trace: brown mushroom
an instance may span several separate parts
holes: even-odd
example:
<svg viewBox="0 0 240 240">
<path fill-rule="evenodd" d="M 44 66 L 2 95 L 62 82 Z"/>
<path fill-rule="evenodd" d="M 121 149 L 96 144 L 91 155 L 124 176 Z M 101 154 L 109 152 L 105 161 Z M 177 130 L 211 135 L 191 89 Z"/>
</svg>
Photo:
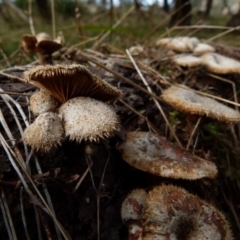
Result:
<svg viewBox="0 0 240 240">
<path fill-rule="evenodd" d="M 63 103 L 72 98 L 79 96 L 85 96 L 93 98 L 98 100 L 105 101 L 112 101 L 117 99 L 121 97 L 121 92 L 116 88 L 92 74 L 82 65 L 72 64 L 74 65 L 57 65 L 53 66 L 49 65 L 45 66 L 38 66 L 25 73 L 25 81 L 30 83 L 50 93 L 62 103 Z"/>
<path fill-rule="evenodd" d="M 35 48 L 37 41 L 36 37 L 31 35 L 23 35 L 22 38 L 22 44 L 21 42 L 22 48 L 25 50 L 23 51 L 30 52 L 34 52 L 35 50 Z"/>
<path fill-rule="evenodd" d="M 214 178 L 217 174 L 217 170 L 216 166 L 213 162 L 207 161 L 198 157 L 193 155 L 180 147 L 171 143 L 164 138 L 158 135 L 152 133 L 146 132 L 129 132 L 126 136 L 126 140 L 117 147 L 121 153 L 124 160 L 132 166 L 136 168 L 159 176 L 175 178 L 190 179 L 198 179 L 206 177 L 210 178 Z"/>
<path fill-rule="evenodd" d="M 186 112 L 192 114 L 200 115 L 204 115 L 210 118 L 216 119 L 222 121 L 236 123 L 240 122 L 240 113 L 237 111 L 225 105 L 224 105 L 217 101 L 208 97 L 199 95 L 187 87 L 179 85 L 180 86 L 172 86 L 166 90 L 162 92 L 162 97 L 165 102 L 169 104 L 176 109 L 180 111 Z"/>
<path fill-rule="evenodd" d="M 50 94 L 42 90 L 41 90 L 32 94 L 29 101 L 30 106 L 30 110 L 36 115 L 43 114 L 41 113 L 48 112 L 56 112 L 57 109 L 60 104 L 56 98 L 55 98 Z"/>
<path fill-rule="evenodd" d="M 160 240 L 173 239 L 186 239 L 190 240 L 205 239 L 232 240 L 233 238 L 229 225 L 222 213 L 214 207 L 197 197 L 189 193 L 185 190 L 171 185 L 163 185 L 156 187 L 147 194 L 146 195 L 146 199 L 144 203 L 146 207 L 144 212 L 136 218 L 129 218 L 127 222 L 129 229 L 129 239 L 134 240 L 151 240 L 156 239 Z M 131 209 L 135 210 L 134 206 L 139 206 L 137 199 L 139 199 L 134 192 L 126 198 L 127 202 L 130 198 Z M 121 212 L 125 212 L 125 208 L 129 206 L 124 201 Z"/>
<path fill-rule="evenodd" d="M 49 35 L 45 33 L 40 33 L 35 36 L 27 35 L 23 35 L 22 40 L 22 45 L 23 49 L 27 52 L 34 52 L 38 57 L 41 64 L 52 64 L 52 55 L 54 52 L 59 50 L 62 46 L 61 44 L 52 40 L 51 39 Z"/>
<path fill-rule="evenodd" d="M 51 150 L 50 149 L 59 145 L 63 137 L 64 131 L 61 120 L 57 114 L 55 113 L 50 112 L 46 112 L 39 115 L 32 124 L 28 126 L 25 130 L 23 134 L 23 141 L 28 145 L 29 145 L 38 150 L 47 151 Z"/>
<path fill-rule="evenodd" d="M 119 121 L 118 117 L 112 107 L 100 101 L 93 99 L 85 97 L 77 97 L 69 100 L 60 107 L 59 113 L 63 121 L 65 131 L 65 135 L 69 137 L 70 140 L 75 140 L 80 143 L 82 140 L 93 141 L 97 141 L 101 139 L 110 137 L 114 135 L 119 129 Z"/>
</svg>

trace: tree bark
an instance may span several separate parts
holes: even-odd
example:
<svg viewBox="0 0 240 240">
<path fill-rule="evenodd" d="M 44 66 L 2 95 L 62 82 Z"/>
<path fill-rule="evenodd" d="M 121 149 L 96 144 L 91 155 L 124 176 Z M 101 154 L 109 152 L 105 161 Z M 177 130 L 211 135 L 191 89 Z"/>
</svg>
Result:
<svg viewBox="0 0 240 240">
<path fill-rule="evenodd" d="M 212 2 L 212 0 L 207 0 L 205 13 L 204 14 L 205 17 L 209 17 L 212 5 L 213 0 Z"/>
<path fill-rule="evenodd" d="M 191 23 L 191 14 L 192 6 L 190 0 L 175 0 L 175 4 L 174 11 L 176 11 L 172 16 L 171 20 L 170 21 L 170 26 L 177 25 L 190 25 Z"/>
<path fill-rule="evenodd" d="M 168 0 L 164 0 L 163 10 L 167 13 L 169 13 L 169 7 Z"/>
</svg>

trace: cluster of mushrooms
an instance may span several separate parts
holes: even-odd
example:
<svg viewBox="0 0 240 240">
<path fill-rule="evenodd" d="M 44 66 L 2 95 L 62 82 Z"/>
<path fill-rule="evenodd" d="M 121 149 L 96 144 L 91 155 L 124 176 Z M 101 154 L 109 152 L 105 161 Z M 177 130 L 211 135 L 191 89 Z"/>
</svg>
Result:
<svg viewBox="0 0 240 240">
<path fill-rule="evenodd" d="M 49 151 L 52 147 L 56 147 L 66 137 L 77 142 L 86 141 L 96 141 L 113 136 L 120 128 L 119 118 L 109 104 L 121 97 L 121 91 L 92 74 L 83 65 L 58 65 L 52 66 L 48 65 L 36 67 L 25 73 L 25 81 L 38 87 L 41 89 L 30 97 L 30 109 L 37 116 L 35 120 L 25 131 L 23 135 L 23 141 L 37 150 Z M 133 240 L 174 239 L 204 239 L 229 240 L 233 239 L 229 226 L 223 215 L 214 207 L 197 197 L 180 188 L 170 185 L 162 185 L 154 188 L 148 192 L 142 189 L 133 190 L 123 202 L 121 212 L 122 219 L 127 224 L 129 231 L 129 239 Z M 171 143 L 165 138 L 150 132 L 128 132 L 124 141 L 118 145 L 117 149 L 121 152 L 122 158 L 132 166 L 140 170 L 164 177 L 192 180 L 206 178 L 215 178 L 217 174 L 217 167 L 213 162 L 202 159 Z M 197 94 L 187 87 L 179 85 L 171 87 L 163 92 L 162 97 L 165 102 L 182 111 L 192 114 L 203 115 L 223 121 L 240 122 L 240 113 L 212 99 Z"/>
<path fill-rule="evenodd" d="M 25 73 L 25 81 L 38 87 L 41 89 L 30 97 L 30 109 L 37 117 L 33 123 L 26 128 L 23 135 L 23 141 L 27 144 L 38 150 L 47 151 L 56 146 L 66 137 L 70 139 L 79 142 L 83 140 L 88 141 L 98 141 L 103 138 L 110 137 L 119 129 L 119 119 L 112 107 L 107 103 L 116 100 L 121 96 L 121 92 L 117 89 L 89 72 L 83 65 L 57 65 L 53 66 L 48 65 L 44 66 L 38 66 Z"/>
<path fill-rule="evenodd" d="M 215 52 L 215 48 L 208 44 L 200 42 L 200 40 L 194 37 L 190 37 L 184 36 L 186 37 L 165 38 L 159 39 L 156 43 L 157 46 L 161 46 L 178 53 L 171 58 L 176 65 L 184 67 L 192 67 L 203 66 L 212 73 L 219 74 L 239 74 L 240 70 L 240 62 L 236 60 L 217 53 Z"/>
<path fill-rule="evenodd" d="M 144 189 L 137 189 L 132 191 L 125 199 L 122 205 L 121 212 L 122 219 L 128 227 L 129 239 L 134 240 L 164 240 L 168 239 L 173 240 L 186 239 L 190 240 L 201 239 L 211 239 L 232 240 L 232 234 L 228 224 L 222 213 L 214 207 L 197 197 L 178 187 L 170 185 L 163 185 L 155 187 L 147 193 Z M 202 159 L 171 143 L 163 137 L 149 132 L 129 132 L 125 141 L 117 147 L 122 154 L 122 158 L 132 166 L 140 170 L 145 171 L 158 176 L 180 179 L 193 180 L 205 178 L 215 178 L 217 175 L 217 167 L 213 162 Z"/>
</svg>

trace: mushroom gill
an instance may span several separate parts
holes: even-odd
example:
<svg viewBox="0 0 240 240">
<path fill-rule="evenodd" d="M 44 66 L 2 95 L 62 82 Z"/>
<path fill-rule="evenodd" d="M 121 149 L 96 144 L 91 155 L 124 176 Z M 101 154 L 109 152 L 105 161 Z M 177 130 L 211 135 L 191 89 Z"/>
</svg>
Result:
<svg viewBox="0 0 240 240">
<path fill-rule="evenodd" d="M 57 65 L 53 66 L 49 65 L 45 66 L 38 66 L 25 73 L 25 81 L 30 83 L 50 93 L 62 103 L 63 103 L 72 98 L 80 96 L 84 96 L 93 98 L 102 101 L 112 101 L 117 99 L 121 96 L 121 92 L 116 88 L 112 86 L 103 80 L 94 75 L 83 66 L 81 65 L 74 64 L 72 65 Z"/>
</svg>

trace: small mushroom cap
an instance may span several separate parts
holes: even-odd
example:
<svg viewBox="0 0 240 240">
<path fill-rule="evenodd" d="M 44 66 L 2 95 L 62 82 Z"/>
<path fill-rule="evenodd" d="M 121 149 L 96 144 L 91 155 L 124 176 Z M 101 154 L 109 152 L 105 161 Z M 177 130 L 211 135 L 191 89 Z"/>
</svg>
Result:
<svg viewBox="0 0 240 240">
<path fill-rule="evenodd" d="M 156 43 L 157 46 L 162 45 L 169 49 L 180 52 L 191 52 L 199 42 L 200 41 L 196 38 L 184 37 L 176 37 L 174 38 L 165 38 L 159 39 Z"/>
<path fill-rule="evenodd" d="M 105 101 L 112 101 L 117 99 L 121 97 L 121 92 L 116 88 L 92 74 L 82 65 L 72 64 L 74 65 L 61 65 L 49 66 L 51 65 L 43 66 L 38 66 L 29 71 L 25 73 L 25 81 L 26 81 L 50 93 L 61 102 L 63 103 L 72 98 L 80 96 L 85 96 L 93 98 L 98 100 Z"/>
<path fill-rule="evenodd" d="M 41 32 L 37 34 L 36 37 L 37 42 L 40 42 L 46 40 L 51 40 L 51 37 L 49 36 L 50 35 L 44 32 Z"/>
<path fill-rule="evenodd" d="M 191 114 L 204 115 L 211 118 L 221 121 L 237 123 L 240 122 L 240 113 L 237 111 L 215 100 L 205 96 L 202 96 L 192 91 L 185 86 L 178 85 L 180 86 L 172 86 L 163 92 L 162 95 L 163 100 L 169 104 L 176 109 L 180 111 L 186 112 Z"/>
<path fill-rule="evenodd" d="M 193 53 L 197 55 L 199 55 L 210 52 L 214 52 L 215 50 L 215 48 L 208 44 L 204 43 L 198 43 L 194 49 L 193 48 Z"/>
<path fill-rule="evenodd" d="M 216 177 L 217 173 L 217 169 L 214 163 L 205 160 L 195 156 L 183 149 L 171 143 L 164 138 L 148 132 L 128 132 L 126 138 L 126 140 L 117 147 L 120 151 L 122 155 L 122 158 L 132 166 L 136 168 L 159 176 L 175 178 L 190 179 L 198 179 L 206 177 L 212 178 Z"/>
<path fill-rule="evenodd" d="M 51 54 L 57 51 L 62 48 L 62 45 L 54 41 L 50 40 L 43 40 L 39 42 L 36 45 L 36 52 L 38 52 L 44 54 Z"/>
<path fill-rule="evenodd" d="M 23 134 L 23 141 L 28 145 L 29 145 L 38 150 L 48 151 L 52 148 L 57 146 L 61 142 L 64 132 L 64 131 L 61 120 L 57 114 L 52 112 L 48 112 L 39 115 L 32 124 L 28 126 L 25 130 Z"/>
<path fill-rule="evenodd" d="M 104 103 L 91 98 L 83 97 L 78 97 L 69 100 L 60 107 L 59 112 L 62 118 L 64 123 L 64 127 L 66 136 L 69 136 L 69 140 L 75 140 L 80 143 L 82 140 L 97 141 L 103 138 L 107 138 L 113 136 L 119 129 L 119 121 L 118 117 L 112 107 Z"/>
<path fill-rule="evenodd" d="M 34 52 L 35 50 L 35 46 L 37 42 L 37 40 L 35 36 L 29 35 L 23 35 L 22 38 L 22 46 L 24 50 L 24 51 L 29 52 Z"/>
<path fill-rule="evenodd" d="M 140 220 L 145 211 L 147 205 L 146 204 L 146 198 L 147 194 L 145 190 L 141 189 L 135 189 L 137 190 L 133 190 L 125 199 L 122 204 L 121 211 L 121 216 L 123 221 L 126 222 L 130 220 L 135 220 L 133 221 Z"/>
<path fill-rule="evenodd" d="M 229 225 L 222 213 L 217 210 L 216 208 L 197 197 L 189 193 L 185 190 L 171 185 L 165 185 L 156 187 L 147 194 L 147 207 L 144 215 L 141 220 L 146 223 L 143 230 L 146 234 L 144 239 L 156 239 L 149 236 L 156 236 L 157 232 L 159 235 L 159 239 L 164 236 L 168 239 L 187 239 L 191 240 L 200 239 L 214 239 L 229 240 L 233 239 Z"/>
<path fill-rule="evenodd" d="M 135 45 L 137 46 L 133 46 L 129 48 L 129 52 L 133 55 L 135 55 L 135 56 L 140 54 L 144 52 L 144 47 L 140 45 Z"/>
<path fill-rule="evenodd" d="M 36 92 L 31 95 L 30 100 L 30 110 L 36 115 L 43 114 L 41 113 L 48 112 L 55 112 L 60 104 L 59 101 L 50 94 L 42 90 Z"/>
<path fill-rule="evenodd" d="M 202 62 L 207 69 L 211 72 L 218 74 L 239 74 L 240 72 L 240 62 L 236 60 L 216 53 L 207 53 L 202 56 L 201 55 L 202 61 Z"/>
<path fill-rule="evenodd" d="M 189 55 L 179 55 L 173 58 L 173 62 L 178 65 L 180 66 L 187 67 L 195 67 L 200 66 L 202 61 L 201 58 L 188 54 Z"/>
</svg>

